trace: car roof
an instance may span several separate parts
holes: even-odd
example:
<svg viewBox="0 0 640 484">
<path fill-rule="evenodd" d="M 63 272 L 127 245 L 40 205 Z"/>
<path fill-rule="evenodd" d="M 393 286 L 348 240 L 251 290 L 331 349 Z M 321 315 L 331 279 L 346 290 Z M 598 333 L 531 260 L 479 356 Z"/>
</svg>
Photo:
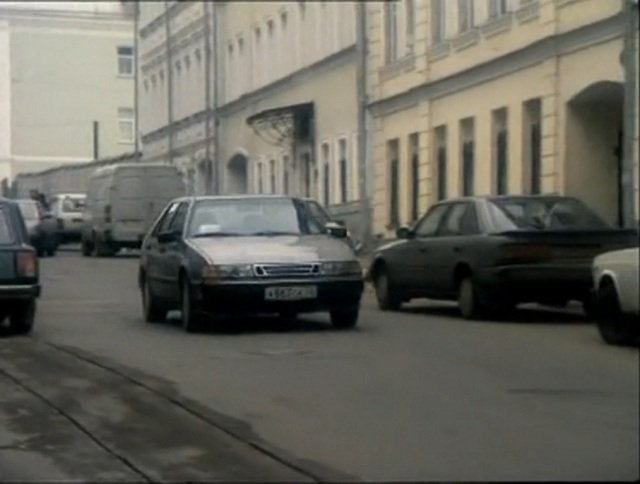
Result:
<svg viewBox="0 0 640 484">
<path fill-rule="evenodd" d="M 171 201 L 173 202 L 182 201 L 191 201 L 214 200 L 236 200 L 257 199 L 255 200 L 264 199 L 276 199 L 299 200 L 303 200 L 299 197 L 286 195 L 270 194 L 243 194 L 241 195 L 206 195 L 186 196 L 177 198 Z"/>
<path fill-rule="evenodd" d="M 507 200 L 524 200 L 529 199 L 533 200 L 538 199 L 542 199 L 546 200 L 553 199 L 576 199 L 575 197 L 553 193 L 548 194 L 535 194 L 531 195 L 525 194 L 495 195 L 479 195 L 449 198 L 439 201 L 438 203 L 464 202 L 475 201 Z"/>
</svg>

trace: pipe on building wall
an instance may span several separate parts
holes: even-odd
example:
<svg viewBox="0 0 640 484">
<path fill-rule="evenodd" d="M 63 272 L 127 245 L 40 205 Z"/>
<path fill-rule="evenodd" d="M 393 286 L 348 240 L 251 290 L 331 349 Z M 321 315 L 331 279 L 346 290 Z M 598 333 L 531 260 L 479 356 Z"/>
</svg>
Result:
<svg viewBox="0 0 640 484">
<path fill-rule="evenodd" d="M 220 5 L 217 1 L 212 1 L 212 27 L 213 61 L 212 63 L 214 71 L 213 94 L 213 129 L 214 127 L 213 140 L 214 149 L 213 158 L 213 170 L 214 174 L 213 193 L 220 194 L 223 188 L 222 181 L 222 174 L 223 172 L 220 161 L 219 137 L 220 127 L 219 114 L 220 98 L 220 88 L 221 76 L 217 76 L 220 71 L 219 52 L 218 45 L 222 45 L 218 42 L 219 38 L 219 25 L 218 16 Z"/>
<path fill-rule="evenodd" d="M 165 32 L 166 42 L 165 42 L 167 65 L 167 111 L 168 121 L 167 125 L 168 131 L 168 159 L 169 163 L 173 163 L 174 142 L 173 109 L 173 80 L 172 55 L 171 26 L 170 28 L 171 18 L 170 12 L 171 10 L 171 2 L 166 0 L 164 1 L 165 8 Z"/>
<path fill-rule="evenodd" d="M 211 79 L 211 56 L 212 50 L 210 46 L 211 27 L 210 22 L 210 6 L 208 0 L 203 0 L 204 36 L 204 54 L 205 96 L 205 105 L 204 109 L 205 113 L 205 183 L 205 194 L 212 194 L 213 184 L 213 169 L 211 155 Z"/>
<path fill-rule="evenodd" d="M 638 37 L 638 0 L 624 0 L 624 11 L 626 22 L 626 27 L 623 56 L 624 72 L 625 83 L 624 88 L 623 154 L 622 167 L 622 201 L 623 223 L 625 227 L 637 227 L 640 214 L 636 212 L 635 201 L 635 138 L 638 129 L 635 109 L 636 109 L 638 82 L 638 62 L 636 49 Z"/>
<path fill-rule="evenodd" d="M 140 8 L 138 3 L 134 2 L 134 63 L 134 135 L 135 139 L 134 143 L 135 159 L 136 163 L 140 161 L 140 148 L 139 111 L 140 113 L 139 104 L 139 61 L 140 57 L 138 52 L 139 46 L 139 37 L 138 33 Z"/>
<path fill-rule="evenodd" d="M 357 15 L 356 36 L 357 60 L 357 86 L 358 150 L 358 162 L 359 180 L 360 212 L 362 232 L 361 236 L 364 244 L 368 246 L 371 241 L 371 230 L 372 214 L 370 208 L 371 204 L 370 200 L 371 196 L 368 180 L 369 175 L 368 164 L 368 148 L 369 144 L 368 115 L 367 105 L 368 101 L 367 88 L 367 9 L 366 2 L 357 2 L 356 7 Z"/>
</svg>

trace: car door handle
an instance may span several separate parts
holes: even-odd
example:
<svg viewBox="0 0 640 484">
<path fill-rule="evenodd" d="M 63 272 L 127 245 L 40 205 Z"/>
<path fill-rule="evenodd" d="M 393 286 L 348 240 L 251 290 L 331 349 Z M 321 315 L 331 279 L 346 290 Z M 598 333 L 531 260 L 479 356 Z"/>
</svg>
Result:
<svg viewBox="0 0 640 484">
<path fill-rule="evenodd" d="M 426 248 L 420 248 L 419 251 L 421 253 L 425 253 L 429 250 Z"/>
<path fill-rule="evenodd" d="M 454 247 L 453 249 L 454 253 L 458 253 L 462 252 L 462 249 L 459 247 Z"/>
<path fill-rule="evenodd" d="M 167 249 L 165 248 L 167 247 L 161 246 L 159 247 L 158 248 L 158 252 L 163 253 L 165 253 Z"/>
</svg>

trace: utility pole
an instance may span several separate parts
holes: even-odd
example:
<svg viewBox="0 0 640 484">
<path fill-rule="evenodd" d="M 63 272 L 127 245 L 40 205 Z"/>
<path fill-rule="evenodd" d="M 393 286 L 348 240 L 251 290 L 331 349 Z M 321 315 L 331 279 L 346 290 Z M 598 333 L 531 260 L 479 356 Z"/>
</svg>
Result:
<svg viewBox="0 0 640 484">
<path fill-rule="evenodd" d="M 367 8 L 366 2 L 356 2 L 357 20 L 356 35 L 357 65 L 357 87 L 358 139 L 358 164 L 359 180 L 360 212 L 362 232 L 362 241 L 365 247 L 368 247 L 371 241 L 371 225 L 370 194 L 368 188 L 368 149 L 367 108 L 368 99 L 367 92 Z"/>
<path fill-rule="evenodd" d="M 139 37 L 138 33 L 139 25 L 139 14 L 140 8 L 137 2 L 134 2 L 134 133 L 135 139 L 134 143 L 135 159 L 136 163 L 140 161 L 140 151 L 139 112 L 139 60 L 140 56 L 138 51 L 139 47 Z"/>
<path fill-rule="evenodd" d="M 165 39 L 167 67 L 167 101 L 168 153 L 168 162 L 173 165 L 174 143 L 173 108 L 173 80 L 172 57 L 172 46 L 170 22 L 171 20 L 170 12 L 171 8 L 171 2 L 165 0 L 165 10 L 164 14 L 165 18 Z"/>
<path fill-rule="evenodd" d="M 219 21 L 218 16 L 219 10 L 215 0 L 212 3 L 212 22 L 213 26 L 212 31 L 212 47 L 214 76 L 213 85 L 213 115 L 214 131 L 213 135 L 214 151 L 213 155 L 214 177 L 214 194 L 219 195 L 222 190 L 222 171 L 220 163 L 220 138 L 219 134 L 220 130 L 219 110 L 220 100 L 220 77 L 218 76 L 220 64 L 219 59 L 218 39 L 219 37 Z"/>
<path fill-rule="evenodd" d="M 93 146 L 93 159 L 98 161 L 99 157 L 99 122 L 97 121 L 93 121 L 92 126 L 93 130 L 92 134 Z"/>
<path fill-rule="evenodd" d="M 211 196 L 213 188 L 213 169 L 211 155 L 211 76 L 211 50 L 210 46 L 211 28 L 211 23 L 210 6 L 208 0 L 203 0 L 203 15 L 205 20 L 204 29 L 204 39 L 205 91 L 205 147 L 205 193 Z"/>
<path fill-rule="evenodd" d="M 622 201 L 623 223 L 626 228 L 637 227 L 640 214 L 636 213 L 635 186 L 635 146 L 638 127 L 637 125 L 636 112 L 638 81 L 638 62 L 636 49 L 638 36 L 638 0 L 624 0 L 623 12 L 626 23 L 623 58 L 625 84 L 624 89 L 623 153 L 622 166 Z"/>
</svg>

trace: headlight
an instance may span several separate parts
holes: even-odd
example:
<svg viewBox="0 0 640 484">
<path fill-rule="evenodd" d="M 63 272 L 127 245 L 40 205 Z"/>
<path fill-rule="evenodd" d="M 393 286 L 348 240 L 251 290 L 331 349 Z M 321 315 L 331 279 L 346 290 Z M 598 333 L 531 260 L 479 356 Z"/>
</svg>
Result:
<svg viewBox="0 0 640 484">
<path fill-rule="evenodd" d="M 252 265 L 209 265 L 204 268 L 202 274 L 203 279 L 212 280 L 230 279 L 249 278 L 253 277 Z"/>
<path fill-rule="evenodd" d="M 325 275 L 362 275 L 362 269 L 359 261 L 355 260 L 353 261 L 329 262 L 322 264 L 322 273 Z"/>
</svg>

